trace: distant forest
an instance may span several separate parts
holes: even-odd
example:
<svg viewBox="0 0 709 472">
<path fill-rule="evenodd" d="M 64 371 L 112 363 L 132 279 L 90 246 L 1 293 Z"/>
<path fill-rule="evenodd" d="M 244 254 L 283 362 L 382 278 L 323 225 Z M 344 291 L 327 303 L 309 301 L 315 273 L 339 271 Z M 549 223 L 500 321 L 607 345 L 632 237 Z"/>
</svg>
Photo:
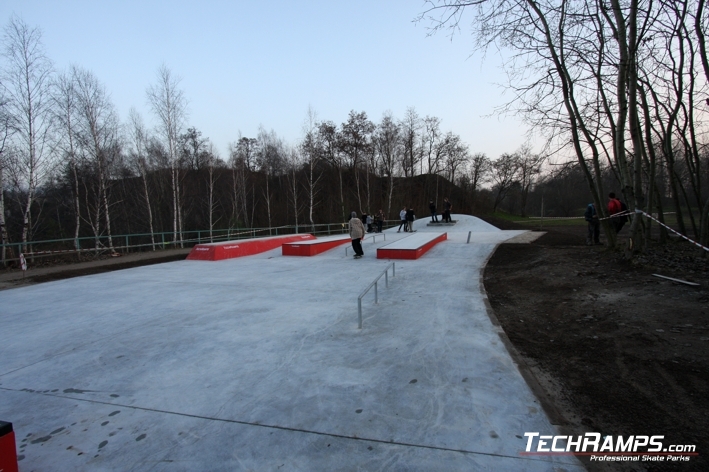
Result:
<svg viewBox="0 0 709 472">
<path fill-rule="evenodd" d="M 113 235 L 141 233 L 170 233 L 170 241 L 180 242 L 185 231 L 296 225 L 306 231 L 314 224 L 346 222 L 351 211 L 374 213 L 381 209 L 388 219 L 397 219 L 402 206 L 412 206 L 419 217 L 427 217 L 430 198 L 440 207 L 445 196 L 451 199 L 454 213 L 480 214 L 502 210 L 521 215 L 540 215 L 543 202 L 544 216 L 579 216 L 591 201 L 605 214 L 605 195 L 613 190 L 632 207 L 653 213 L 675 212 L 679 232 L 707 241 L 709 158 L 706 135 L 708 69 L 703 32 L 707 29 L 704 2 L 658 2 L 642 11 L 637 1 L 615 2 L 610 10 L 600 2 L 571 2 L 565 8 L 574 9 L 575 21 L 561 7 L 530 8 L 530 2 L 511 2 L 503 24 L 496 9 L 477 9 L 478 47 L 501 41 L 527 61 L 528 76 L 510 76 L 517 95 L 508 108 L 514 108 L 548 140 L 543 152 L 535 153 L 528 145 L 493 158 L 475 152 L 453 131 L 443 131 L 440 118 L 419 115 L 413 106 L 400 118 L 386 112 L 376 123 L 363 111 L 351 111 L 344 124 L 320 119 L 309 109 L 300 141 L 290 144 L 262 126 L 255 137 L 236 136 L 223 159 L 205 134 L 187 123 L 186 99 L 178 78 L 164 65 L 146 92 L 156 126 L 149 129 L 135 109 L 121 122 L 107 91 L 94 74 L 77 66 L 56 72 L 42 45 L 40 30 L 13 16 L 4 29 L 0 78 L 0 227 L 3 263 L 28 250 L 31 241 L 66 238 L 92 237 L 100 246 L 113 250 Z M 434 3 L 421 17 L 438 29 L 461 17 L 446 14 L 446 8 L 466 9 L 465 2 Z M 649 220 L 638 218 L 632 229 L 634 237 L 649 239 Z M 527 31 L 527 42 L 519 42 L 513 32 Z M 556 41 L 565 33 L 564 49 Z"/>
</svg>

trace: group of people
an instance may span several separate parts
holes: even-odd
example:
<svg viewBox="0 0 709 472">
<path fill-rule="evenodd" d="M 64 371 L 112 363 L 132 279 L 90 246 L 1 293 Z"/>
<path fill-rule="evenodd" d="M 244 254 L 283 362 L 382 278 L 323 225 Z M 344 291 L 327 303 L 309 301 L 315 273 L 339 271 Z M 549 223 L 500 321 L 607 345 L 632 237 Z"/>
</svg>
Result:
<svg viewBox="0 0 709 472">
<path fill-rule="evenodd" d="M 363 213 L 361 219 L 363 224 L 365 224 L 367 229 L 366 233 L 378 232 L 382 232 L 383 225 L 384 221 L 384 217 L 383 210 L 380 209 L 378 213 L 373 217 L 367 213 Z"/>
<path fill-rule="evenodd" d="M 607 211 L 610 216 L 612 225 L 617 235 L 628 220 L 627 207 L 622 201 L 617 198 L 614 192 L 610 192 L 608 196 Z M 590 203 L 587 207 L 584 215 L 585 219 L 588 223 L 587 245 L 600 244 L 600 220 L 594 204 Z"/>
<path fill-rule="evenodd" d="M 359 259 L 364 255 L 361 242 L 366 233 L 377 232 L 382 232 L 384 217 L 383 211 L 381 209 L 374 217 L 364 212 L 362 217 L 358 217 L 357 212 L 353 211 L 351 213 L 349 223 L 349 233 L 352 240 L 352 246 L 355 253 L 354 258 Z M 397 232 L 401 232 L 402 228 L 406 232 L 416 232 L 413 228 L 413 224 L 416 219 L 414 208 L 404 206 L 400 213 L 400 225 Z M 442 222 L 452 222 L 450 215 L 452 205 L 448 198 L 444 198 L 444 206 L 445 210 L 442 216 Z M 429 207 L 431 211 L 432 221 L 438 223 L 435 202 L 431 199 Z"/>
<path fill-rule="evenodd" d="M 451 223 L 451 213 L 452 205 L 447 196 L 444 200 L 444 212 L 442 215 L 442 223 Z M 431 213 L 431 223 L 439 223 L 437 216 L 437 208 L 435 203 L 433 199 L 431 199 L 429 204 L 429 208 Z"/>
<path fill-rule="evenodd" d="M 416 219 L 414 209 L 412 208 L 408 208 L 405 206 L 400 212 L 400 220 L 401 222 L 397 232 L 401 231 L 402 227 L 404 228 L 404 232 L 414 232 L 413 223 Z"/>
</svg>

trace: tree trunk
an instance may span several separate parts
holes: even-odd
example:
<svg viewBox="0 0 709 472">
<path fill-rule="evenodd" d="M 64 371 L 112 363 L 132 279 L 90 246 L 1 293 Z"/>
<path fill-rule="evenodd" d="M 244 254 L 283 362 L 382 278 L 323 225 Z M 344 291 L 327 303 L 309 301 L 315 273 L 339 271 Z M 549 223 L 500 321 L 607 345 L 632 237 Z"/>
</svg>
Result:
<svg viewBox="0 0 709 472">
<path fill-rule="evenodd" d="M 0 160 L 0 244 L 2 244 L 2 250 L 0 256 L 3 266 L 6 266 L 6 245 L 9 244 L 9 240 L 6 228 L 5 216 L 4 199 L 4 191 L 3 168 L 2 162 Z M 1 153 L 0 156 L 1 159 Z"/>
<path fill-rule="evenodd" d="M 144 194 L 145 201 L 148 214 L 149 223 L 149 227 L 151 238 L 152 251 L 156 250 L 155 244 L 152 212 L 151 207 L 147 181 L 147 177 L 146 172 L 144 167 L 142 170 L 142 175 Z"/>
</svg>

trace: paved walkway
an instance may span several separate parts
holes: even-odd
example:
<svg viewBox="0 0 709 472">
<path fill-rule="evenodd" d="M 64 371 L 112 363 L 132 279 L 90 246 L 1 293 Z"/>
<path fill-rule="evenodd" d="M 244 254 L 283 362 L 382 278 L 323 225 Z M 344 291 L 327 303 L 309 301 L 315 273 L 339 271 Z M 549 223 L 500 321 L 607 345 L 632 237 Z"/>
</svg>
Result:
<svg viewBox="0 0 709 472">
<path fill-rule="evenodd" d="M 574 458 L 522 458 L 526 431 L 554 434 L 554 430 L 506 350 L 488 316 L 480 288 L 480 271 L 496 244 L 523 231 L 500 231 L 473 217 L 455 215 L 459 222 L 444 241 L 418 260 L 398 261 L 389 289 L 379 287 L 380 304 L 375 306 L 372 293 L 364 299 L 364 328 L 357 330 L 357 296 L 390 262 L 376 259 L 376 248 L 407 235 L 388 230 L 387 242 L 364 240 L 365 257 L 355 261 L 339 248 L 311 258 L 281 257 L 279 249 L 259 255 L 217 262 L 179 261 L 0 291 L 0 419 L 14 423 L 23 470 L 226 470 L 584 470 Z M 469 231 L 474 231 L 470 244 L 465 244 Z"/>
</svg>

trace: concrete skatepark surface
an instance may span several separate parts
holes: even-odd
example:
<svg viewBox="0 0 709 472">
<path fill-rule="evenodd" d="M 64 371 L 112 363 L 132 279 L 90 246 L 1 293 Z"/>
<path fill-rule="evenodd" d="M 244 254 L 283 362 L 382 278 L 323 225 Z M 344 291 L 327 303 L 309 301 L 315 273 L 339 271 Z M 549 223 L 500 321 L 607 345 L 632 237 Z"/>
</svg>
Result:
<svg viewBox="0 0 709 472">
<path fill-rule="evenodd" d="M 490 320 L 479 280 L 481 269 L 496 245 L 525 231 L 502 231 L 474 217 L 455 214 L 456 227 L 447 228 L 448 238 L 418 260 L 396 261 L 396 274 L 387 290 L 379 285 L 379 304 L 375 306 L 373 290 L 363 301 L 364 329 L 357 330 L 357 296 L 390 262 L 376 259 L 376 249 L 408 234 L 387 229 L 387 241 L 364 239 L 365 258 L 354 260 L 338 248 L 311 258 L 281 256 L 280 248 L 262 254 L 223 261 L 180 261 L 0 291 L 0 419 L 14 423 L 21 470 L 516 470 L 584 470 L 573 457 L 521 457 L 526 443 L 525 432 L 556 433 L 512 360 Z M 421 226 L 418 231 L 437 231 Z"/>
</svg>

